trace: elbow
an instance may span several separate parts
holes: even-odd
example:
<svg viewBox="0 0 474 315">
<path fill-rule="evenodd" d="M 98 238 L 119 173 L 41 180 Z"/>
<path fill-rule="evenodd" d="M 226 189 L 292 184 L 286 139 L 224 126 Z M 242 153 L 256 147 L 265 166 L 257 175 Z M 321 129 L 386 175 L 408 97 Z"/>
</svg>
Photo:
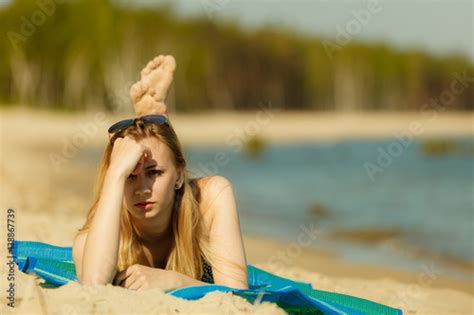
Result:
<svg viewBox="0 0 474 315">
<path fill-rule="evenodd" d="M 83 285 L 90 286 L 105 286 L 107 283 L 103 281 L 100 277 L 95 276 L 93 277 L 84 277 L 84 279 L 79 282 Z"/>
<path fill-rule="evenodd" d="M 238 289 L 242 289 L 247 290 L 249 289 L 248 283 L 239 283 L 235 285 L 234 288 Z"/>
<path fill-rule="evenodd" d="M 248 290 L 249 288 L 248 284 L 239 282 L 238 283 L 234 283 L 230 284 L 231 283 L 224 284 L 222 285 L 228 286 L 232 288 L 237 289 Z"/>
<path fill-rule="evenodd" d="M 236 289 L 241 289 L 248 290 L 249 288 L 248 281 L 232 281 L 226 280 L 228 281 L 219 281 L 214 283 L 217 284 L 227 286 Z"/>
<path fill-rule="evenodd" d="M 104 286 L 112 283 L 112 279 L 109 278 L 111 277 L 107 277 L 102 274 L 99 273 L 97 274 L 83 275 L 82 279 L 79 279 L 79 282 L 84 285 L 91 286 Z"/>
</svg>

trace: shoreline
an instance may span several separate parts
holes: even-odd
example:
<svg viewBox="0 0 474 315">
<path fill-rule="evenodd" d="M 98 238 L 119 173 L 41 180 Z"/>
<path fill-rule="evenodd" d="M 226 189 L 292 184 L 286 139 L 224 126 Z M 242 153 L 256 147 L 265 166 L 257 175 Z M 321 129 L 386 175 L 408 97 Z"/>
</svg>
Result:
<svg viewBox="0 0 474 315">
<path fill-rule="evenodd" d="M 273 263 L 273 270 L 278 272 L 288 268 L 297 268 L 324 275 L 333 278 L 347 278 L 373 280 L 388 278 L 398 281 L 404 284 L 436 289 L 450 289 L 468 294 L 474 296 L 474 281 L 436 273 L 430 273 L 429 268 L 425 273 L 401 269 L 390 266 L 366 263 L 362 263 L 347 261 L 337 256 L 335 252 L 329 251 L 325 249 L 312 247 L 302 247 L 297 256 L 287 255 L 283 253 L 288 253 L 296 242 L 269 239 L 252 234 L 246 233 L 244 236 L 244 242 L 247 253 L 247 259 L 253 263 L 265 266 Z"/>
<path fill-rule="evenodd" d="M 356 113 L 310 112 L 277 112 L 265 115 L 260 111 L 232 113 L 234 112 L 220 112 L 192 114 L 170 114 L 170 119 L 182 144 L 203 146 L 230 145 L 243 142 L 256 135 L 260 136 L 269 143 L 278 144 L 305 142 L 316 142 L 394 138 L 398 134 L 422 139 L 429 138 L 469 137 L 474 135 L 474 112 L 455 112 L 435 113 L 431 116 L 417 112 L 364 112 Z M 3 128 L 15 127 L 19 123 L 28 124 L 35 132 L 34 136 L 25 129 L 26 136 L 36 139 L 49 136 L 58 132 L 67 137 L 83 133 L 87 138 L 87 145 L 104 146 L 108 138 L 106 130 L 113 123 L 119 120 L 132 117 L 134 113 L 124 114 L 106 114 L 100 111 L 85 113 L 68 113 L 18 108 L 0 108 L 0 115 Z M 40 121 L 44 119 L 55 125 L 55 131 L 51 130 Z"/>
</svg>

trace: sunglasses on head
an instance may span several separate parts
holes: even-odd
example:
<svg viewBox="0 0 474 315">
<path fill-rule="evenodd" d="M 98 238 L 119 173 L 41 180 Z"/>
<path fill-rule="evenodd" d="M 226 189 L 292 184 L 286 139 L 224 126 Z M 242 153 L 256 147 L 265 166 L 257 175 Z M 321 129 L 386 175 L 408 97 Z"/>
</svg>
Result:
<svg viewBox="0 0 474 315">
<path fill-rule="evenodd" d="M 111 126 L 109 127 L 108 132 L 110 135 L 115 134 L 125 129 L 135 123 L 135 121 L 139 120 L 143 122 L 145 124 L 150 123 L 157 124 L 161 124 L 167 121 L 167 120 L 166 116 L 157 114 L 151 114 L 131 119 L 127 119 L 119 121 L 115 123 Z"/>
</svg>

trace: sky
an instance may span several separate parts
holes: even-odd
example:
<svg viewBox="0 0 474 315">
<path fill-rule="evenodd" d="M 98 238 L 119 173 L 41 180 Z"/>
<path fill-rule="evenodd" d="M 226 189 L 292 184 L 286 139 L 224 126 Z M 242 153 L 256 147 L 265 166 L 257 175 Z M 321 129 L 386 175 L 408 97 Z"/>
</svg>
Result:
<svg viewBox="0 0 474 315">
<path fill-rule="evenodd" d="M 362 1 L 356 0 L 322 0 L 318 1 L 300 0 L 174 0 L 178 10 L 183 15 L 212 12 L 213 16 L 219 19 L 235 19 L 246 26 L 253 27 L 270 23 L 289 27 L 307 34 L 335 37 L 347 28 L 351 31 L 350 36 L 355 40 L 360 39 L 366 41 L 383 41 L 400 48 L 420 48 L 428 50 L 435 54 L 444 54 L 452 52 L 461 52 L 474 60 L 473 28 L 474 0 L 369 0 Z M 362 11 L 369 12 L 365 21 L 355 15 L 363 16 Z M 376 9 L 369 11 L 371 2 Z"/>
<path fill-rule="evenodd" d="M 474 61 L 473 25 L 474 7 L 474 0 L 118 0 L 130 4 L 146 6 L 172 2 L 177 13 L 184 17 L 191 15 L 204 15 L 217 20 L 231 20 L 239 22 L 243 27 L 254 28 L 268 24 L 279 25 L 295 30 L 304 34 L 334 38 L 339 34 L 349 35 L 350 40 L 362 40 L 366 42 L 382 41 L 400 49 L 413 48 L 420 48 L 437 55 L 442 55 L 454 52 L 462 53 Z M 10 2 L 6 0 L 0 0 L 0 4 Z"/>
</svg>

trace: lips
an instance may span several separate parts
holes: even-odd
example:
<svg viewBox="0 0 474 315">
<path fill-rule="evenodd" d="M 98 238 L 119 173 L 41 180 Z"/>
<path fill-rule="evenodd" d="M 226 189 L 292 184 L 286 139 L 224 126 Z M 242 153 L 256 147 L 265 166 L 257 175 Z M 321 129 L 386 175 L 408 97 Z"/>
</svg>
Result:
<svg viewBox="0 0 474 315">
<path fill-rule="evenodd" d="M 137 207 L 144 210 L 148 210 L 152 208 L 155 203 L 156 202 L 139 202 L 141 203 L 137 203 L 136 202 L 135 207 Z"/>
<path fill-rule="evenodd" d="M 155 202 L 140 202 L 138 203 L 134 204 L 136 205 L 141 205 L 152 204 Z"/>
</svg>

